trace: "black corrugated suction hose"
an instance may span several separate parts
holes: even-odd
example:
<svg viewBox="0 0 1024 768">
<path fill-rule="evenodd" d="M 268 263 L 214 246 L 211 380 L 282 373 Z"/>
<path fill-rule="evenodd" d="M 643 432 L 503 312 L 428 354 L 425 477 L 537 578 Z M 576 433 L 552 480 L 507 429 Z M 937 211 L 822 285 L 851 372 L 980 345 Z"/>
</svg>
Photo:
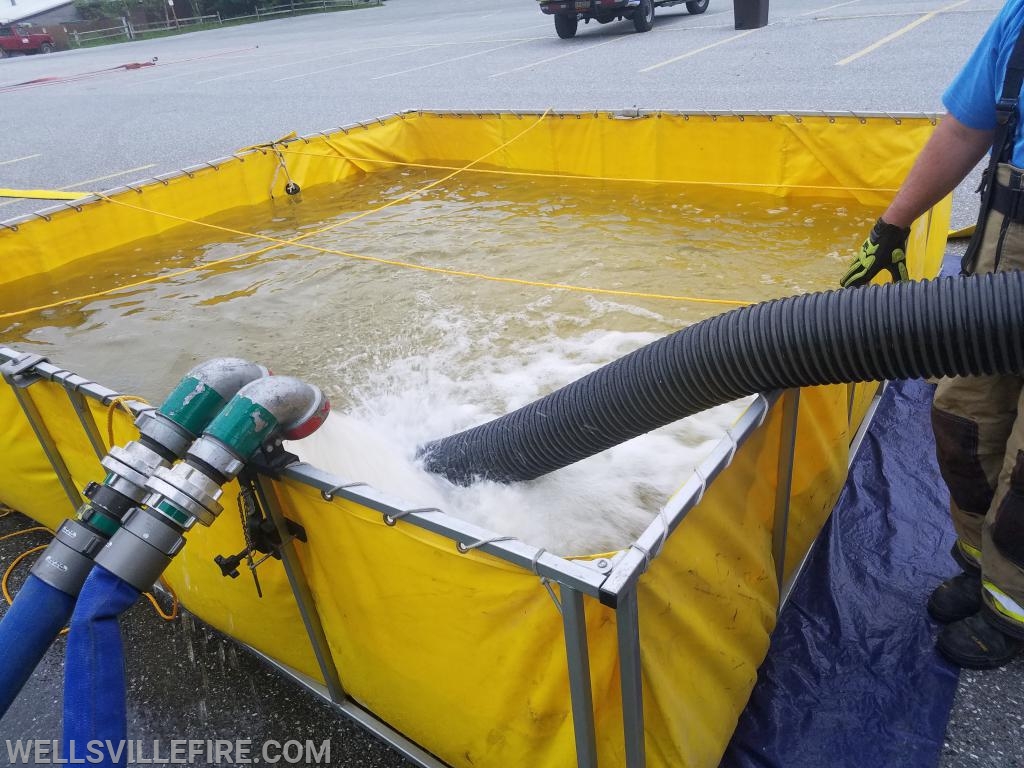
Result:
<svg viewBox="0 0 1024 768">
<path fill-rule="evenodd" d="M 1015 271 L 982 276 L 950 278 L 816 293 L 765 302 L 715 316 L 647 345 L 538 400 L 500 418 L 423 446 L 420 452 L 426 469 L 463 486 L 484 478 L 504 483 L 533 479 L 676 420 L 747 395 L 776 389 L 836 383 L 960 375 L 1024 374 L 1024 273 Z"/>
</svg>

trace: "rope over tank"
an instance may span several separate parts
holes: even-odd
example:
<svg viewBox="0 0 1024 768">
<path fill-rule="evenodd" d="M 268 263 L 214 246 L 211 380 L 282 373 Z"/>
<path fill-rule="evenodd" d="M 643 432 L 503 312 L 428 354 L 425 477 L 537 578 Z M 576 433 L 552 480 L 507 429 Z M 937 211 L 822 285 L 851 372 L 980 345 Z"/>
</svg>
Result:
<svg viewBox="0 0 1024 768">
<path fill-rule="evenodd" d="M 534 479 L 669 423 L 744 396 L 782 388 L 906 378 L 1024 373 L 1024 274 L 1017 271 L 978 276 L 873 286 L 809 294 L 770 301 L 720 314 L 651 343 L 534 402 L 490 422 L 432 442 L 419 449 L 425 468 L 463 486 L 484 479 L 505 483 Z"/>
</svg>

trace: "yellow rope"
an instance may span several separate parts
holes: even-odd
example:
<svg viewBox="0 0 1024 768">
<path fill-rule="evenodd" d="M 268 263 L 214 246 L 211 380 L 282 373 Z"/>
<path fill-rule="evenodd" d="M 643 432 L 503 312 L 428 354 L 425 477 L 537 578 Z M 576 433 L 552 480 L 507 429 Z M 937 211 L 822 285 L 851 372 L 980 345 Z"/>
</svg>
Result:
<svg viewBox="0 0 1024 768">
<path fill-rule="evenodd" d="M 557 180 L 574 180 L 579 181 L 691 186 L 737 187 L 764 189 L 780 188 L 826 191 L 865 192 L 896 192 L 897 188 L 853 187 L 834 185 L 812 185 L 731 181 L 686 180 L 674 179 L 653 179 L 532 172 L 495 169 L 466 168 L 465 170 L 472 173 Z M 339 159 L 353 162 L 380 163 L 394 166 L 435 170 L 452 170 L 454 166 L 409 162 L 376 158 L 357 157 L 344 154 L 338 146 L 324 138 L 323 140 L 338 156 L 328 155 L 280 147 L 276 150 L 282 153 L 325 159 Z"/>
<path fill-rule="evenodd" d="M 283 239 L 239 230 L 153 210 L 105 197 L 106 202 L 187 224 L 192 224 L 239 236 L 267 241 L 273 245 L 104 290 L 80 295 L 46 304 L 0 314 L 0 319 L 10 318 L 109 295 L 118 292 L 172 279 L 250 257 L 258 256 L 280 247 L 295 246 L 321 253 L 390 266 L 438 274 L 532 287 L 614 296 L 739 307 L 750 305 L 747 301 L 720 299 L 608 289 L 506 277 L 474 272 L 415 264 L 398 260 L 370 256 L 308 244 L 301 241 L 394 206 L 443 183 L 505 148 L 538 125 L 549 112 L 545 112 L 540 118 L 515 136 L 471 162 L 438 179 L 381 206 L 291 239 Z M 332 149 L 340 152 L 332 143 Z"/>
<path fill-rule="evenodd" d="M 9 593 L 8 584 L 9 579 L 17 565 L 28 556 L 44 549 L 49 545 L 41 545 L 23 552 L 14 559 L 6 569 L 0 582 L 0 588 L 2 588 L 3 596 L 9 606 L 13 604 L 13 596 Z"/>
<path fill-rule="evenodd" d="M 266 143 L 250 145 L 239 149 L 236 153 L 237 154 L 253 150 L 272 149 L 276 150 L 277 145 L 285 143 L 296 138 L 297 132 L 293 130 L 281 137 L 272 141 Z"/>
<path fill-rule="evenodd" d="M 23 552 L 14 558 L 4 572 L 0 584 L 3 596 L 8 605 L 12 605 L 14 598 L 11 594 L 8 586 L 10 578 L 17 567 L 23 560 L 34 553 L 44 550 L 48 545 L 39 545 Z M 179 615 L 179 601 L 175 592 L 167 583 L 163 581 L 163 586 L 170 594 L 172 601 L 172 607 L 169 613 L 164 611 L 152 593 L 147 591 L 142 593 L 150 602 L 158 615 L 165 621 L 173 621 Z M 17 536 L 39 531 L 50 533 L 48 528 L 38 526 L 17 531 L 0 537 L 0 542 Z M 65 628 L 62 633 L 68 632 Z"/>
<path fill-rule="evenodd" d="M 454 169 L 448 175 L 427 184 L 405 195 L 401 196 L 378 207 L 310 232 L 286 242 L 290 244 L 296 244 L 309 237 L 320 234 L 361 219 L 406 201 L 423 193 L 453 178 L 460 173 L 466 171 L 507 147 L 537 127 L 544 120 L 551 110 L 547 109 L 538 119 L 511 138 L 466 165 Z"/>
<path fill-rule="evenodd" d="M 114 446 L 113 421 L 115 412 L 119 407 L 131 417 L 134 419 L 135 413 L 125 404 L 130 401 L 139 402 L 145 405 L 150 405 L 147 401 L 140 397 L 129 395 L 121 395 L 112 398 L 108 405 L 106 422 L 108 443 L 107 445 L 108 449 Z"/>
<path fill-rule="evenodd" d="M 179 602 L 176 594 L 172 588 L 165 581 L 161 580 L 162 585 L 170 594 L 172 601 L 172 606 L 169 613 L 165 613 L 154 596 L 151 592 L 144 592 L 143 594 L 150 602 L 159 616 L 166 621 L 173 621 L 179 615 Z"/>
<path fill-rule="evenodd" d="M 205 222 L 192 220 L 163 212 L 154 211 L 116 200 L 110 200 L 112 203 L 185 223 L 194 224 L 240 236 L 265 240 L 276 244 L 262 249 L 239 254 L 174 272 L 91 294 L 86 294 L 35 307 L 0 314 L 0 318 L 6 318 L 61 306 L 83 300 L 101 297 L 119 291 L 126 290 L 204 270 L 214 266 L 252 256 L 256 256 L 281 246 L 295 246 L 327 254 L 373 263 L 450 276 L 470 278 L 502 283 L 604 295 L 739 307 L 748 305 L 752 302 L 728 299 L 721 299 L 609 289 L 522 279 L 417 264 L 354 253 L 297 242 L 299 238 L 287 240 L 242 231 Z"/>
<path fill-rule="evenodd" d="M 0 542 L 25 534 L 32 532 L 44 532 L 51 533 L 48 528 L 40 526 L 36 526 L 30 528 L 19 530 L 0 537 Z"/>
</svg>

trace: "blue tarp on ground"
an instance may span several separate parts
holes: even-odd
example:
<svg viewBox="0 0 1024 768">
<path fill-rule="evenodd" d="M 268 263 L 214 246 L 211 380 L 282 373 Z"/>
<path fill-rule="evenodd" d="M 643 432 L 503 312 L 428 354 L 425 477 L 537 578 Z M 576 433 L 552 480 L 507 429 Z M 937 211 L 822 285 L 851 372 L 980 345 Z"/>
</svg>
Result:
<svg viewBox="0 0 1024 768">
<path fill-rule="evenodd" d="M 949 552 L 955 539 L 948 513 L 948 495 L 936 465 L 929 418 L 932 386 L 919 380 L 890 384 L 851 469 L 849 480 L 783 611 L 759 679 L 722 763 L 725 768 L 933 768 L 937 766 L 959 671 L 939 657 L 933 646 L 938 627 L 924 611 L 928 593 L 957 569 Z"/>
</svg>

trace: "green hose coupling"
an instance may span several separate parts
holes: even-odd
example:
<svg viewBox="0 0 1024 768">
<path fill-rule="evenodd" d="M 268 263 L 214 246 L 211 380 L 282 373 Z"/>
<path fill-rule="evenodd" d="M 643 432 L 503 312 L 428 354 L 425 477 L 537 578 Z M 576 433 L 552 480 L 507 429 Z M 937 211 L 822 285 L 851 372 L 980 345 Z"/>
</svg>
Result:
<svg viewBox="0 0 1024 768">
<path fill-rule="evenodd" d="M 189 530 L 197 521 L 210 526 L 221 511 L 221 487 L 239 474 L 248 460 L 267 442 L 279 436 L 289 439 L 298 439 L 314 431 L 325 421 L 330 409 L 329 401 L 318 388 L 295 378 L 283 376 L 269 376 L 244 386 L 188 450 L 184 460 L 171 468 L 160 468 L 146 484 L 151 493 L 144 503 L 149 509 L 165 517 L 183 530 Z"/>
<path fill-rule="evenodd" d="M 214 438 L 243 462 L 251 457 L 262 445 L 279 432 L 285 439 L 296 440 L 314 432 L 325 420 L 330 410 L 329 401 L 318 388 L 295 378 L 284 376 L 270 376 L 243 387 L 206 430 L 203 439 Z"/>
<path fill-rule="evenodd" d="M 237 358 L 217 358 L 195 367 L 187 374 L 165 400 L 159 412 L 190 433 L 192 440 L 199 436 L 221 411 L 226 404 L 243 386 L 270 374 L 265 367 Z"/>
<path fill-rule="evenodd" d="M 278 427 L 278 421 L 274 414 L 260 404 L 240 394 L 231 401 L 210 424 L 204 435 L 216 439 L 240 458 L 249 458 Z"/>
<path fill-rule="evenodd" d="M 210 526 L 221 511 L 222 486 L 234 479 L 263 444 L 280 436 L 287 439 L 298 439 L 312 433 L 325 421 L 330 409 L 329 401 L 318 388 L 291 377 L 269 376 L 246 385 L 238 392 L 189 449 L 184 460 L 169 468 L 162 467 L 155 471 L 145 485 L 149 492 L 142 506 L 125 515 L 124 524 L 96 557 L 96 563 L 141 590 L 146 589 L 156 580 L 184 544 L 183 534 L 199 522 Z"/>
<path fill-rule="evenodd" d="M 115 535 L 129 515 L 152 491 L 147 485 L 154 475 L 169 470 L 171 464 L 182 457 L 196 438 L 214 419 L 227 401 L 246 385 L 270 374 L 266 368 L 237 358 L 218 358 L 200 364 L 189 371 L 159 409 L 146 409 L 135 419 L 140 437 L 122 446 L 113 446 L 100 462 L 106 473 L 103 483 L 90 483 L 84 490 L 86 501 L 79 509 L 75 520 L 65 520 L 31 572 L 50 586 L 75 597 L 92 567 L 94 558 L 111 537 Z"/>
</svg>

